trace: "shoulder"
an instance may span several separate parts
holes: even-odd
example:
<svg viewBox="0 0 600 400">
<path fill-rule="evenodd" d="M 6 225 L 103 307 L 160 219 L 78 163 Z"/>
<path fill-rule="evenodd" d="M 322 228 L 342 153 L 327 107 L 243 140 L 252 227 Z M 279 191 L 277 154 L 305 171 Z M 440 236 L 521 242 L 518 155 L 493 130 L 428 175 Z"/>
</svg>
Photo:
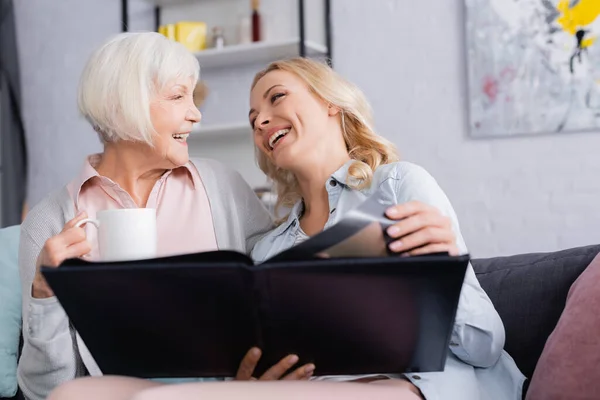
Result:
<svg viewBox="0 0 600 400">
<path fill-rule="evenodd" d="M 26 235 L 34 241 L 37 245 L 42 246 L 45 241 L 61 231 L 68 220 L 74 217 L 74 206 L 70 195 L 66 186 L 49 194 L 45 197 L 28 212 L 26 217 L 21 225 L 21 233 Z"/>
<path fill-rule="evenodd" d="M 25 226 L 35 225 L 35 223 L 41 220 L 45 220 L 49 222 L 56 220 L 64 221 L 66 215 L 74 212 L 73 202 L 66 186 L 61 188 L 50 193 L 45 197 L 28 212 L 23 224 Z M 64 225 L 61 225 L 61 231 L 62 229 Z"/>
<path fill-rule="evenodd" d="M 371 190 L 377 190 L 387 186 L 397 191 L 439 191 L 441 190 L 435 178 L 424 168 L 411 162 L 402 161 L 383 165 L 377 168 L 373 176 L 373 180 L 371 186 Z"/>
<path fill-rule="evenodd" d="M 374 182 L 382 182 L 389 179 L 403 182 L 423 179 L 428 180 L 434 180 L 434 179 L 425 168 L 413 163 L 405 161 L 400 161 L 379 166 L 374 173 Z"/>
<path fill-rule="evenodd" d="M 379 192 L 385 199 L 390 200 L 397 204 L 399 204 L 411 201 L 416 201 L 434 206 L 447 215 L 453 214 L 452 206 L 448 198 L 434 177 L 424 168 L 418 165 L 408 162 L 403 161 L 384 165 L 377 168 L 374 174 L 373 182 L 370 188 L 370 192 Z"/>
</svg>

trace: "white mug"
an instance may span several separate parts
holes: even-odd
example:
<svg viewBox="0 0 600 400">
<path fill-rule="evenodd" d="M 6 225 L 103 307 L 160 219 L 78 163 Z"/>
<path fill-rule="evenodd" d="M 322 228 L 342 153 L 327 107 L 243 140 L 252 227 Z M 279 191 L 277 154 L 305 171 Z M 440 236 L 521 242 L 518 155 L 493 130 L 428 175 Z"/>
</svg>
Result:
<svg viewBox="0 0 600 400">
<path fill-rule="evenodd" d="M 101 261 L 123 261 L 155 258 L 157 253 L 157 241 L 156 210 L 151 208 L 133 208 L 131 209 L 116 209 L 104 210 L 97 212 L 96 219 L 88 218 L 78 222 L 77 227 L 89 223 L 96 227 L 98 231 L 98 248 Z"/>
</svg>

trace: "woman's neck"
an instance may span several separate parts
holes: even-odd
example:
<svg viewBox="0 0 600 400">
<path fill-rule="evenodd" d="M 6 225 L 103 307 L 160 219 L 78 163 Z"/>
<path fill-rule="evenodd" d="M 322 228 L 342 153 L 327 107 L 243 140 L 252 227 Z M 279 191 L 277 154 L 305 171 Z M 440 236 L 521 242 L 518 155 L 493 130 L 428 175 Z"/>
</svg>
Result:
<svg viewBox="0 0 600 400">
<path fill-rule="evenodd" d="M 350 159 L 349 155 L 346 153 L 335 157 L 331 157 L 320 164 L 308 164 L 305 170 L 294 172 L 299 184 L 300 193 L 304 203 L 304 212 L 302 218 L 302 227 L 305 232 L 310 235 L 320 232 L 324 227 L 329 215 L 329 196 L 326 188 L 326 184 L 332 174 L 344 165 Z"/>
<path fill-rule="evenodd" d="M 156 157 L 150 149 L 145 149 L 139 143 L 120 142 L 118 145 L 111 143 L 106 144 L 100 160 L 96 167 L 97 173 L 114 181 L 123 189 L 128 192 L 138 207 L 145 207 L 153 187 L 160 178 L 167 170 L 167 168 L 157 168 Z"/>
</svg>

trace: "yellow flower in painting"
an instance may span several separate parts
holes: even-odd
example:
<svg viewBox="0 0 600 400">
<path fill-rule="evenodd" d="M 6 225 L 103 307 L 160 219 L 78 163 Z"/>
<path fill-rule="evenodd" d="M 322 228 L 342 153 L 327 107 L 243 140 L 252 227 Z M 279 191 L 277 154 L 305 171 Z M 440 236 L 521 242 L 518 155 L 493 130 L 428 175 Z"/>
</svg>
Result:
<svg viewBox="0 0 600 400">
<path fill-rule="evenodd" d="M 562 15 L 556 20 L 564 30 L 572 35 L 576 34 L 578 30 L 582 29 L 595 21 L 600 15 L 600 0 L 580 0 L 575 6 L 571 7 L 569 6 L 570 0 L 561 0 L 557 6 L 557 9 Z M 595 42 L 596 37 L 584 39 L 581 43 L 581 47 L 586 48 L 590 46 Z"/>
</svg>

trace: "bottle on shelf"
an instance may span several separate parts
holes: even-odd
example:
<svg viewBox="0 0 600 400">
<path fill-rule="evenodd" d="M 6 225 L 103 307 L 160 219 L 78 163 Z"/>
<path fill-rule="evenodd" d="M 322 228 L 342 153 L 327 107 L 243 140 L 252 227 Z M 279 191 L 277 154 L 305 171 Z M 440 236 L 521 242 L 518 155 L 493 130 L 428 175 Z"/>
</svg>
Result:
<svg viewBox="0 0 600 400">
<path fill-rule="evenodd" d="M 239 18 L 238 33 L 238 44 L 247 44 L 252 42 L 252 34 L 251 19 L 250 15 L 246 14 Z"/>
<path fill-rule="evenodd" d="M 252 6 L 252 12 L 251 16 L 252 24 L 252 41 L 257 42 L 261 40 L 261 16 L 259 12 L 260 0 L 252 0 L 251 4 Z"/>
<path fill-rule="evenodd" d="M 213 27 L 213 48 L 218 49 L 222 49 L 225 45 L 223 30 L 224 29 L 220 26 L 217 26 Z"/>
</svg>

